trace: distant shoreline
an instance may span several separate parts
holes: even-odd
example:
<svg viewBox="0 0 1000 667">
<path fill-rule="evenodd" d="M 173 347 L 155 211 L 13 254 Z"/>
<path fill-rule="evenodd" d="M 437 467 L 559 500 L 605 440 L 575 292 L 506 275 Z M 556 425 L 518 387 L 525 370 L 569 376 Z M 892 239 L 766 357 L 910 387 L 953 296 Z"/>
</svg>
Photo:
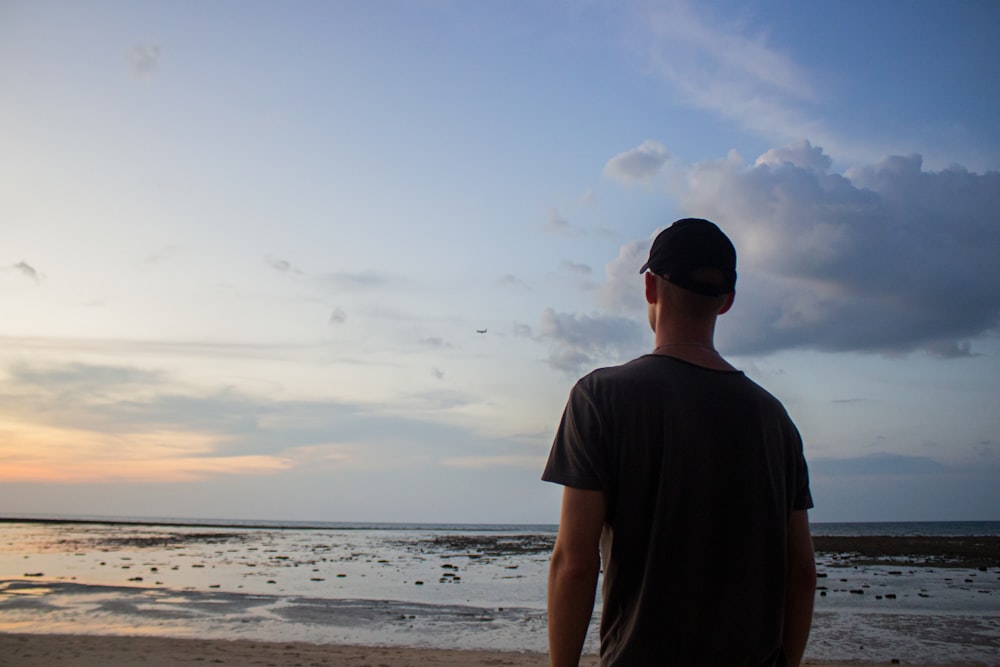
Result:
<svg viewBox="0 0 1000 667">
<path fill-rule="evenodd" d="M 833 567 L 865 565 L 911 567 L 936 567 L 981 569 L 1000 568 L 1000 522 L 970 522 L 905 522 L 816 524 L 813 538 L 816 554 L 828 557 L 825 565 Z M 396 523 L 288 522 L 188 519 L 66 517 L 0 517 L 0 525 L 22 523 L 45 525 L 100 525 L 128 527 L 291 531 L 356 530 L 408 530 L 429 532 L 541 534 L 553 540 L 559 526 L 542 524 L 418 524 Z M 908 526 L 928 528 L 930 533 L 938 526 L 943 534 L 898 534 Z M 972 528 L 990 528 L 987 534 L 975 533 Z M 969 534 L 955 533 L 964 526 L 969 526 Z M 884 535 L 877 532 L 879 525 L 885 527 Z M 823 534 L 824 527 L 829 527 L 833 534 Z"/>
<path fill-rule="evenodd" d="M 231 528 L 236 529 L 309 530 L 442 530 L 477 532 L 523 531 L 556 532 L 559 524 L 536 523 L 393 522 L 389 521 L 347 521 L 228 519 L 173 517 L 143 517 L 83 515 L 42 515 L 0 516 L 0 524 L 16 523 L 145 526 Z M 959 537 L 986 536 L 1000 536 L 1000 520 L 946 520 L 924 521 L 816 522 L 812 524 L 814 536 L 834 537 L 924 536 L 928 537 L 949 536 Z"/>
<path fill-rule="evenodd" d="M 193 518 L 123 517 L 38 517 L 20 517 L 0 516 L 0 524 L 23 523 L 58 525 L 62 524 L 184 527 L 289 530 L 451 530 L 475 532 L 522 531 L 556 532 L 558 524 L 456 523 L 365 522 L 253 520 Z"/>
</svg>

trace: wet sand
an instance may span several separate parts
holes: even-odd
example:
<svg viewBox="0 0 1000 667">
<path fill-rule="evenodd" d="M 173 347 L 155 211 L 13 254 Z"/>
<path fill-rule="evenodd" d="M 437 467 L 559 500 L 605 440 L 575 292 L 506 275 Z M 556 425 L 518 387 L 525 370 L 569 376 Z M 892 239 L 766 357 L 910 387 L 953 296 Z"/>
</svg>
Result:
<svg viewBox="0 0 1000 667">
<path fill-rule="evenodd" d="M 95 667 L 99 665 L 163 667 L 218 664 L 311 667 L 338 665 L 366 667 L 489 665 L 545 666 L 544 630 L 530 634 L 519 626 L 506 644 L 481 641 L 490 628 L 504 637 L 503 619 L 494 612 L 488 625 L 476 621 L 462 643 L 454 641 L 455 623 L 447 627 L 449 642 L 432 637 L 451 599 L 427 601 L 435 613 L 418 614 L 425 626 L 403 630 L 428 646 L 459 646 L 469 650 L 406 647 L 409 641 L 391 641 L 382 630 L 347 623 L 349 634 L 337 635 L 337 622 L 311 636 L 301 633 L 297 615 L 317 610 L 329 620 L 331 601 L 310 597 L 316 581 L 329 581 L 344 589 L 340 597 L 369 599 L 368 588 L 384 586 L 380 574 L 412 580 L 448 567 L 439 589 L 451 593 L 451 580 L 444 577 L 462 569 L 463 592 L 477 582 L 477 569 L 519 567 L 517 579 L 524 579 L 527 567 L 549 552 L 554 534 L 492 535 L 488 533 L 427 535 L 389 534 L 370 544 L 354 534 L 342 545 L 307 539 L 310 532 L 165 530 L 159 527 L 120 533 L 117 528 L 41 535 L 43 548 L 15 552 L 14 571 L 29 579 L 11 579 L 6 605 L 13 621 L 4 627 L 33 633 L 60 632 L 85 634 L 0 634 L 0 665 Z M 922 632 L 930 643 L 943 639 L 958 648 L 969 646 L 950 631 L 960 628 L 976 647 L 996 645 L 996 615 L 981 616 L 983 605 L 992 601 L 1000 566 L 1000 537 L 816 536 L 815 541 L 825 583 L 820 595 L 882 615 L 874 615 L 906 642 L 907 633 Z M 849 615 L 826 611 L 826 634 L 819 632 L 807 666 L 890 665 L 867 658 L 900 657 L 906 665 L 1000 665 L 988 651 L 904 651 L 900 643 L 886 648 L 878 624 L 867 623 L 860 634 Z M 227 600 L 232 616 L 234 600 L 261 600 L 294 600 L 276 614 L 290 623 L 274 632 L 241 632 L 234 635 L 261 639 L 230 641 L 206 624 L 219 615 L 197 616 Z M 110 600 L 88 602 L 114 621 L 118 632 L 144 632 L 143 619 L 153 619 L 157 636 L 131 637 L 98 634 L 107 630 L 87 626 L 87 617 L 73 607 L 73 595 L 106 595 Z M 16 614 L 40 605 L 39 599 L 18 593 L 22 584 L 37 588 L 44 572 L 55 605 L 52 623 L 29 625 Z M 948 619 L 955 625 L 913 628 L 922 615 L 893 615 L 879 605 L 903 605 L 930 613 L 944 602 L 970 615 Z M 130 585 L 78 584 L 75 579 L 111 569 L 112 556 Z M 296 583 L 295 574 L 305 583 L 281 595 L 243 588 L 268 579 Z M 882 641 L 882 651 L 840 651 L 842 643 L 866 638 Z M 149 582 L 160 576 L 167 585 L 146 588 L 131 586 L 141 568 Z M 881 578 L 852 570 L 872 565 L 897 568 Z M 171 613 L 189 639 L 166 637 Z M 891 581 L 892 602 L 879 602 L 886 581 Z M 944 574 L 911 573 L 918 566 L 946 570 Z M 180 565 L 187 565 L 179 582 L 167 580 Z M 397 614 L 388 618 L 388 630 L 396 629 Z M 597 666 L 592 655 L 580 663 L 586 667 Z M 239 575 L 231 582 L 221 576 L 231 570 Z M 464 606 L 449 619 L 463 621 Z M 980 662 L 953 662 L 960 655 Z M 980 570 L 951 575 L 950 569 Z M 234 590 L 216 591 L 217 586 L 221 582 Z M 846 662 L 816 660 L 826 655 Z M 366 628 L 375 634 L 371 640 L 362 635 Z M 247 571 L 242 556 L 255 565 Z"/>
<path fill-rule="evenodd" d="M 423 667 L 430 665 L 449 667 L 508 666 L 513 667 L 546 667 L 547 655 L 535 653 L 468 651 L 408 648 L 390 648 L 240 641 L 77 635 L 0 634 L 0 665 L 15 667 L 132 667 L 179 667 L 195 665 L 217 665 L 279 667 Z M 885 665 L 890 663 L 847 663 L 806 661 L 807 667 L 851 667 Z M 597 667 L 596 656 L 584 656 L 581 667 Z"/>
</svg>

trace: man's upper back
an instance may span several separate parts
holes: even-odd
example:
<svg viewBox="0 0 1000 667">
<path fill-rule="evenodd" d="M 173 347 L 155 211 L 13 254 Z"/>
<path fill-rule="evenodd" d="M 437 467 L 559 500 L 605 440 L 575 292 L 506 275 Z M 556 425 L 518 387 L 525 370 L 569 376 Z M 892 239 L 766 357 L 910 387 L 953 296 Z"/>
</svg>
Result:
<svg viewBox="0 0 1000 667">
<path fill-rule="evenodd" d="M 621 366 L 598 370 L 581 379 L 573 389 L 543 478 L 573 487 L 604 490 L 608 508 L 604 560 L 604 604 L 602 620 L 603 664 L 734 664 L 735 656 L 755 656 L 762 661 L 779 646 L 784 590 L 784 537 L 790 511 L 812 506 L 800 436 L 779 401 L 739 372 L 708 369 L 665 356 L 648 355 Z"/>
</svg>

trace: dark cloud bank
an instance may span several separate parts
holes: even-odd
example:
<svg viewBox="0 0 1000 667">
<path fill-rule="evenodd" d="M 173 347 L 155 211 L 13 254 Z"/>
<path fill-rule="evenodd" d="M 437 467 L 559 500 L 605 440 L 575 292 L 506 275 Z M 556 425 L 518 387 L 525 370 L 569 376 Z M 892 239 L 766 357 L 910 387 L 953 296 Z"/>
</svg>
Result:
<svg viewBox="0 0 1000 667">
<path fill-rule="evenodd" d="M 719 321 L 718 345 L 729 354 L 764 354 L 787 349 L 905 354 L 920 351 L 946 357 L 970 355 L 972 338 L 996 334 L 1000 311 L 1000 173 L 975 174 L 958 165 L 936 172 L 923 170 L 921 156 L 891 156 L 874 165 L 852 168 L 842 174 L 830 173 L 832 161 L 820 148 L 804 143 L 767 152 L 750 165 L 734 153 L 721 160 L 699 163 L 674 173 L 672 183 L 682 214 L 713 218 L 729 232 L 740 253 L 736 308 Z M 607 281 L 599 294 L 600 311 L 583 316 L 552 311 L 544 314 L 543 336 L 551 342 L 550 364 L 568 370 L 624 359 L 642 352 L 648 338 L 643 304 L 636 273 L 650 242 L 646 239 L 625 244 L 607 267 Z"/>
</svg>

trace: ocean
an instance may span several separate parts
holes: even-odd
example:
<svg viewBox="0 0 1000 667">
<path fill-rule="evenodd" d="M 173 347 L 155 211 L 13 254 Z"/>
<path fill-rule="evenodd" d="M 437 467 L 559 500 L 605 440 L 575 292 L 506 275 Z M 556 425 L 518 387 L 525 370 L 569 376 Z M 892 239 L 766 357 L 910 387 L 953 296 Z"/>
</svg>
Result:
<svg viewBox="0 0 1000 667">
<path fill-rule="evenodd" d="M 142 634 L 194 637 L 536 651 L 546 651 L 545 595 L 548 558 L 557 528 L 553 525 L 406 524 L 296 522 L 84 517 L 0 518 L 0 632 Z M 807 657 L 827 659 L 1000 665 L 1000 554 L 986 554 L 990 566 L 929 566 L 918 558 L 895 557 L 865 563 L 842 553 L 818 553 L 819 588 Z M 1000 537 L 1000 522 L 814 523 L 814 535 L 865 538 L 924 536 L 940 542 L 966 536 Z M 599 612 L 595 613 L 586 649 L 596 653 Z"/>
</svg>

